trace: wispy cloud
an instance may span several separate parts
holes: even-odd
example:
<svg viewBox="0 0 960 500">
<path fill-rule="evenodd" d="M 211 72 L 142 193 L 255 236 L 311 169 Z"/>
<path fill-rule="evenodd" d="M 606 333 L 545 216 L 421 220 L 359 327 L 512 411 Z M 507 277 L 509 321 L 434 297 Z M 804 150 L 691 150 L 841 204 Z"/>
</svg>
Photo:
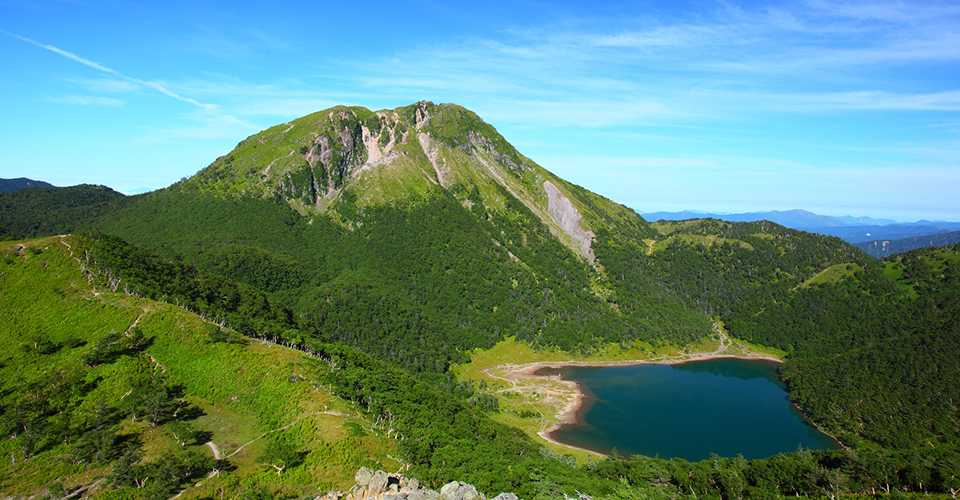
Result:
<svg viewBox="0 0 960 500">
<path fill-rule="evenodd" d="M 500 33 L 494 38 L 457 40 L 409 49 L 376 61 L 340 61 L 341 73 L 357 75 L 355 81 L 371 94 L 420 96 L 467 95 L 476 105 L 516 124 L 523 121 L 523 115 L 541 117 L 538 124 L 603 126 L 655 122 L 666 124 L 689 119 L 738 120 L 755 113 L 819 113 L 848 110 L 883 111 L 956 111 L 960 105 L 960 91 L 950 66 L 960 62 L 960 3 L 860 2 L 826 3 L 813 1 L 772 8 L 748 8 L 719 3 L 683 18 L 595 19 Z M 930 80 L 929 66 L 943 65 L 942 78 Z"/>
<path fill-rule="evenodd" d="M 228 114 L 221 113 L 217 104 L 204 103 L 190 97 L 181 95 L 173 91 L 164 82 L 149 80 L 143 80 L 127 76 L 118 71 L 49 44 L 44 44 L 23 36 L 3 31 L 3 33 L 36 46 L 55 53 L 74 61 L 96 70 L 113 76 L 121 80 L 146 87 L 179 101 L 187 103 L 202 109 L 209 113 L 216 114 L 223 120 L 254 130 L 260 130 L 257 126 Z"/>
<path fill-rule="evenodd" d="M 80 85 L 92 91 L 101 92 L 112 92 L 116 93 L 131 92 L 142 89 L 142 86 L 132 81 L 113 78 L 81 78 L 72 77 L 68 78 L 64 78 L 64 81 Z"/>
<path fill-rule="evenodd" d="M 114 98 L 94 96 L 85 96 L 69 95 L 71 96 L 59 97 L 52 97 L 48 98 L 49 102 L 64 104 L 86 105 L 109 106 L 119 106 L 124 104 L 124 101 Z"/>
<path fill-rule="evenodd" d="M 174 43 L 183 50 L 223 59 L 236 60 L 247 60 L 255 58 L 265 50 L 280 51 L 291 51 L 295 49 L 293 45 L 282 39 L 257 29 L 235 30 L 226 30 L 208 26 L 199 26 L 193 33 L 187 34 Z"/>
</svg>

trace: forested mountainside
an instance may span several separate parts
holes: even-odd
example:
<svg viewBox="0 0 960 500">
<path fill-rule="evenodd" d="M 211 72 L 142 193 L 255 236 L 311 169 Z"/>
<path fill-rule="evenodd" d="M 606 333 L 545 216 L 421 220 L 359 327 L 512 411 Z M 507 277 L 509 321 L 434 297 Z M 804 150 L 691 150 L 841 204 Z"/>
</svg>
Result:
<svg viewBox="0 0 960 500">
<path fill-rule="evenodd" d="M 691 342 L 711 332 L 711 322 L 687 299 L 667 292 L 653 279 L 642 276 L 630 283 L 612 277 L 604 260 L 595 256 L 594 232 L 603 230 L 637 240 L 657 234 L 632 211 L 561 180 L 521 156 L 477 116 L 456 106 L 421 104 L 377 114 L 353 108 L 334 108 L 269 130 L 243 141 L 236 150 L 190 179 L 160 191 L 123 200 L 123 208 L 97 220 L 98 229 L 225 276 L 268 290 L 329 334 L 376 355 L 400 354 L 413 371 L 443 373 L 451 362 L 463 362 L 462 352 L 512 336 L 537 345 L 583 350 L 604 342 Z M 378 140 L 364 135 L 380 126 Z M 267 154 L 270 159 L 258 169 L 252 167 Z"/>
<path fill-rule="evenodd" d="M 125 196 L 108 187 L 84 184 L 76 186 L 60 188 L 48 187 L 27 187 L 0 193 L 0 240 L 18 239 L 57 234 L 67 234 L 89 226 L 90 222 L 107 211 L 114 209 L 109 203 Z"/>
<path fill-rule="evenodd" d="M 801 451 L 753 461 L 718 457 L 698 463 L 654 458 L 613 456 L 583 465 L 537 445 L 519 431 L 496 423 L 452 395 L 423 383 L 388 360 L 378 361 L 347 346 L 307 335 L 285 308 L 259 291 L 162 258 L 107 235 L 89 234 L 83 237 L 50 238 L 2 246 L 0 285 L 5 321 L 0 333 L 11 347 L 0 358 L 0 422 L 11 439 L 2 440 L 0 451 L 12 461 L 3 463 L 1 489 L 6 495 L 105 498 L 301 498 L 347 487 L 358 464 L 404 468 L 406 475 L 436 489 L 452 479 L 470 482 L 484 492 L 512 491 L 527 499 L 589 494 L 593 499 L 636 498 L 766 498 L 789 495 L 817 497 L 881 491 L 954 494 L 960 487 L 957 445 L 925 446 L 907 450 L 867 448 L 832 452 Z M 263 332 L 298 351 L 218 325 L 229 321 Z"/>
<path fill-rule="evenodd" d="M 942 248 L 922 249 L 892 256 L 883 261 L 882 274 L 895 283 L 893 292 L 881 307 L 872 306 L 877 289 L 857 288 L 848 283 L 843 286 L 817 287 L 776 314 L 764 319 L 768 327 L 784 325 L 781 319 L 795 318 L 780 342 L 789 342 L 792 334 L 806 343 L 807 348 L 797 349 L 782 368 L 793 398 L 801 407 L 818 416 L 828 428 L 840 430 L 850 445 L 857 441 L 854 435 L 891 447 L 936 446 L 942 442 L 957 442 L 960 437 L 960 386 L 956 383 L 960 378 L 960 244 Z M 845 318 L 853 312 L 831 315 L 818 312 L 839 303 L 870 310 L 855 322 L 844 323 L 831 317 Z M 802 325 L 803 319 L 816 316 L 824 319 Z"/>
<path fill-rule="evenodd" d="M 945 490 L 959 441 L 956 380 L 960 380 L 958 316 L 951 298 L 960 296 L 956 248 L 878 260 L 839 239 L 792 230 L 769 222 L 731 223 L 708 219 L 650 224 L 630 210 L 553 176 L 519 153 L 477 116 L 458 106 L 420 103 L 392 111 L 337 107 L 274 127 L 251 137 L 193 177 L 156 192 L 109 201 L 79 225 L 104 232 L 88 236 L 90 253 L 124 286 L 153 299 L 180 302 L 241 333 L 278 340 L 317 352 L 321 342 L 356 369 L 338 394 L 359 404 L 376 419 L 388 418 L 404 436 L 420 436 L 399 442 L 407 460 L 429 480 L 461 479 L 485 488 L 534 492 L 545 485 L 594 484 L 596 493 L 613 494 L 616 488 L 581 470 L 529 464 L 517 478 L 505 472 L 518 468 L 517 455 L 542 454 L 505 428 L 493 431 L 480 457 L 466 459 L 453 452 L 488 432 L 482 416 L 460 402 L 495 411 L 497 406 L 451 378 L 449 364 L 466 361 L 468 352 L 512 336 L 533 346 L 586 352 L 610 343 L 682 346 L 708 335 L 716 321 L 724 323 L 731 335 L 789 352 L 783 371 L 794 400 L 823 428 L 856 448 L 854 455 L 792 455 L 787 461 L 803 460 L 806 473 L 842 474 L 844 492 L 890 484 L 909 491 Z M 625 465 L 631 485 L 672 484 L 684 495 L 739 497 L 720 487 L 721 478 L 694 466 L 642 460 Z M 768 462 L 725 461 L 714 470 L 761 497 L 767 493 L 827 494 L 817 480 L 798 486 L 766 484 Z M 397 383 L 468 412 L 441 431 L 431 430 L 428 417 L 401 420 L 407 400 L 379 392 Z M 883 461 L 883 482 L 876 470 L 857 472 L 873 459 Z M 900 462 L 916 458 L 924 471 L 905 472 Z M 699 477 L 690 492 L 682 490 L 686 473 Z M 439 411 L 425 402 L 415 415 Z M 401 379 L 379 380 L 374 372 Z"/>
</svg>

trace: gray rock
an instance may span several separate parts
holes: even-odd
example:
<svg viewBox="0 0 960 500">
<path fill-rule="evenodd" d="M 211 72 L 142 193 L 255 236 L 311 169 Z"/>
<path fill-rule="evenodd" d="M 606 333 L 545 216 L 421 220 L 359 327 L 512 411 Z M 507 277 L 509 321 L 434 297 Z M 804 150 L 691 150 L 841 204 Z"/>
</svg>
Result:
<svg viewBox="0 0 960 500">
<path fill-rule="evenodd" d="M 415 478 L 411 478 L 407 480 L 406 485 L 408 487 L 412 490 L 417 490 L 420 488 L 419 481 Z"/>
<path fill-rule="evenodd" d="M 441 487 L 440 494 L 441 498 L 445 500 L 451 495 L 457 491 L 461 483 L 455 481 L 451 481 L 453 482 L 448 483 Z"/>
<path fill-rule="evenodd" d="M 358 486 L 366 486 L 370 481 L 374 475 L 373 471 L 366 467 L 361 467 L 357 472 L 355 476 L 355 480 Z"/>
<path fill-rule="evenodd" d="M 507 493 L 503 492 L 505 493 L 501 493 L 496 497 L 492 500 L 519 500 L 519 498 L 513 493 Z"/>
<path fill-rule="evenodd" d="M 388 490 L 389 478 L 385 472 L 377 470 L 367 484 L 368 488 L 368 494 L 372 496 L 380 494 Z"/>
<path fill-rule="evenodd" d="M 474 486 L 460 482 L 454 481 L 443 486 L 440 492 L 440 496 L 441 500 L 485 500 L 483 494 L 478 492 Z"/>
</svg>

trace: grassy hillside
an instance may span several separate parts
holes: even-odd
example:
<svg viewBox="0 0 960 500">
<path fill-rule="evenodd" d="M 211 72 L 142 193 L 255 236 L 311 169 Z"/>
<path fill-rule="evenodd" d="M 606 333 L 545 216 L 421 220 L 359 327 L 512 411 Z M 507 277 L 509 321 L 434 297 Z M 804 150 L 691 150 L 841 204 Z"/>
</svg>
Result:
<svg viewBox="0 0 960 500">
<path fill-rule="evenodd" d="M 76 257 L 77 238 L 53 238 L 0 246 L 0 286 L 2 290 L 0 338 L 7 347 L 0 355 L 0 421 L 8 438 L 0 442 L 0 454 L 10 459 L 0 462 L 0 491 L 13 496 L 77 493 L 96 498 L 166 498 L 185 488 L 182 498 L 205 498 L 222 489 L 233 497 L 262 490 L 321 493 L 350 485 L 359 465 L 396 469 L 399 464 L 386 456 L 396 453 L 396 445 L 385 439 L 351 405 L 331 395 L 321 384 L 328 366 L 317 359 L 277 345 L 251 341 L 209 323 L 173 305 L 110 291 L 106 283 L 89 283 Z M 280 475 L 263 460 L 272 449 L 289 450 L 295 460 Z"/>
</svg>

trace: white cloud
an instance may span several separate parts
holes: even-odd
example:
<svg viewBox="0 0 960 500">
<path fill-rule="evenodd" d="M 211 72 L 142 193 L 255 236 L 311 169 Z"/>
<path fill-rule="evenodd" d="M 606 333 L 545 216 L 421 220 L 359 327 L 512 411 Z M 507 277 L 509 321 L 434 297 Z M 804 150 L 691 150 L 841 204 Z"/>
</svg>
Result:
<svg viewBox="0 0 960 500">
<path fill-rule="evenodd" d="M 73 77 L 63 79 L 68 82 L 80 85 L 92 91 L 101 92 L 109 92 L 118 93 L 131 92 L 142 89 L 142 86 L 134 82 L 127 80 L 108 78 L 79 78 Z"/>
<path fill-rule="evenodd" d="M 49 102 L 65 104 L 86 105 L 109 106 L 116 106 L 123 105 L 124 101 L 114 98 L 94 96 L 83 96 L 71 95 L 64 97 L 54 97 L 48 98 Z"/>
<path fill-rule="evenodd" d="M 186 34 L 174 43 L 182 50 L 228 60 L 247 60 L 254 59 L 267 50 L 276 51 L 289 51 L 294 50 L 295 46 L 284 39 L 257 29 L 225 29 L 202 24 L 192 33 Z"/>
<path fill-rule="evenodd" d="M 52 52 L 94 69 L 114 76 L 121 80 L 149 88 L 169 97 L 192 105 L 201 108 L 209 113 L 217 115 L 222 120 L 242 126 L 249 129 L 258 130 L 256 126 L 228 114 L 221 113 L 218 105 L 201 102 L 193 98 L 181 95 L 171 90 L 168 84 L 161 81 L 151 80 L 142 80 L 127 76 L 118 71 L 54 46 L 38 42 L 29 38 L 3 31 L 4 33 L 28 43 Z"/>
</svg>

